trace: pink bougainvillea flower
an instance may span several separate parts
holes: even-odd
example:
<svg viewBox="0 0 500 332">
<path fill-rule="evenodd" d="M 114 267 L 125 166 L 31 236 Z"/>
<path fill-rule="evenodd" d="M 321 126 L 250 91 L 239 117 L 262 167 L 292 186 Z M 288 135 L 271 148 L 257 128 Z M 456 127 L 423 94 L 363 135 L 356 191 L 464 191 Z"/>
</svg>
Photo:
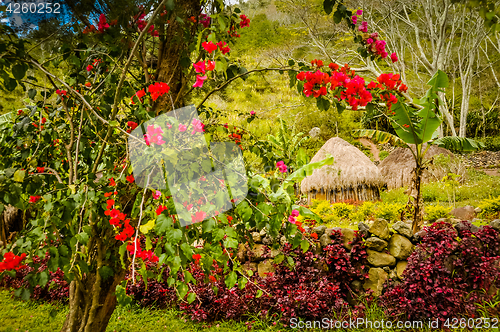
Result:
<svg viewBox="0 0 500 332">
<path fill-rule="evenodd" d="M 365 33 L 367 32 L 367 23 L 368 25 L 367 21 L 363 21 L 359 27 L 358 30 Z"/>
<path fill-rule="evenodd" d="M 179 125 L 178 130 L 181 132 L 185 132 L 187 128 L 186 125 L 180 124 Z"/>
<path fill-rule="evenodd" d="M 295 217 L 298 217 L 300 213 L 299 212 L 299 211 L 294 209 L 294 211 L 293 209 L 291 215 Z"/>
<path fill-rule="evenodd" d="M 372 32 L 374 33 L 370 34 L 370 37 L 373 38 L 377 38 L 378 37 L 378 33 L 376 32 Z"/>
<path fill-rule="evenodd" d="M 351 17 L 352 21 L 353 24 L 357 24 L 358 17 L 355 15 L 354 15 Z"/>
<path fill-rule="evenodd" d="M 247 18 L 247 16 L 242 14 L 242 15 L 239 16 L 239 17 L 241 20 L 239 24 L 240 26 L 240 28 L 249 27 L 250 19 Z"/>
<path fill-rule="evenodd" d="M 392 62 L 394 63 L 398 61 L 398 58 L 396 53 L 395 52 L 391 54 L 390 57 Z"/>
<path fill-rule="evenodd" d="M 161 196 L 161 192 L 157 190 L 156 191 L 153 195 L 154 200 L 155 199 L 159 199 Z"/>
<path fill-rule="evenodd" d="M 199 23 L 202 24 L 204 28 L 208 28 L 210 26 L 211 18 L 207 14 L 202 13 L 199 17 Z"/>
<path fill-rule="evenodd" d="M 294 218 L 291 214 L 291 216 L 289 216 L 288 221 L 293 224 L 297 223 L 296 222 L 295 216 Z"/>
<path fill-rule="evenodd" d="M 149 146 L 152 142 L 158 145 L 161 145 L 165 143 L 162 136 L 160 135 L 164 133 L 164 132 L 160 126 L 156 125 L 149 125 L 147 128 L 147 133 L 145 136 L 145 141 L 147 137 L 147 140 L 146 142 Z"/>
<path fill-rule="evenodd" d="M 206 65 L 205 61 L 200 61 L 198 62 L 193 64 L 193 66 L 195 69 L 196 73 L 200 73 L 205 74 L 206 69 Z"/>
<path fill-rule="evenodd" d="M 357 10 L 356 12 L 356 16 L 357 14 L 359 16 L 363 14 L 363 10 Z"/>
<path fill-rule="evenodd" d="M 173 128 L 171 127 L 173 126 L 169 123 L 166 123 L 166 127 L 169 129 Z"/>
<path fill-rule="evenodd" d="M 204 42 L 202 43 L 202 47 L 209 53 L 211 53 L 217 50 L 217 45 L 210 41 L 211 42 Z"/>
<path fill-rule="evenodd" d="M 284 163 L 283 161 L 278 161 L 276 165 L 281 173 L 286 173 L 287 171 L 287 167 Z"/>
<path fill-rule="evenodd" d="M 207 78 L 207 76 L 203 76 L 197 75 L 196 77 L 196 81 L 193 85 L 193 87 L 202 87 L 204 82 Z"/>
<path fill-rule="evenodd" d="M 251 111 L 250 114 L 252 116 L 253 116 L 257 113 L 255 111 Z"/>
<path fill-rule="evenodd" d="M 368 38 L 366 41 L 367 44 L 369 45 L 373 43 L 373 39 L 372 38 Z"/>
<path fill-rule="evenodd" d="M 201 121 L 197 119 L 193 119 L 192 123 L 193 127 L 193 130 L 191 134 L 192 135 L 197 132 L 202 133 L 204 132 L 204 125 Z"/>
<path fill-rule="evenodd" d="M 88 65 L 86 68 L 86 70 L 90 72 L 91 70 L 92 72 L 93 66 L 92 65 Z"/>
<path fill-rule="evenodd" d="M 207 62 L 206 69 L 208 71 L 213 71 L 215 68 L 215 62 L 213 61 L 208 60 Z"/>
</svg>

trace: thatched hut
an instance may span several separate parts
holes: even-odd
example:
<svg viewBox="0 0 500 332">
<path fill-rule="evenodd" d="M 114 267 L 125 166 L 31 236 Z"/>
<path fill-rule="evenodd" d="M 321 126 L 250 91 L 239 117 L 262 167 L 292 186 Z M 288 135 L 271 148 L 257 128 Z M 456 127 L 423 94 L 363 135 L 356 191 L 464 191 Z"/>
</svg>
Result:
<svg viewBox="0 0 500 332">
<path fill-rule="evenodd" d="M 393 189 L 403 187 L 410 187 L 413 175 L 413 171 L 416 165 L 412 152 L 407 148 L 397 148 L 386 157 L 378 166 L 384 179 L 387 184 L 388 189 Z M 431 145 L 425 156 L 426 161 L 427 160 L 442 153 L 447 156 L 454 156 L 449 150 L 437 146 Z M 440 179 L 447 174 L 436 174 L 440 171 L 432 167 L 423 173 L 422 182 L 426 183 L 433 179 Z M 426 146 L 424 145 L 424 151 Z"/>
<path fill-rule="evenodd" d="M 380 198 L 379 190 L 384 184 L 383 178 L 379 170 L 364 153 L 341 138 L 336 137 L 328 140 L 312 159 L 311 162 L 318 162 L 325 158 L 327 153 L 331 154 L 334 158 L 334 165 L 326 165 L 319 169 L 314 170 L 312 175 L 305 178 L 301 184 L 301 192 L 308 195 L 308 202 L 310 205 L 311 199 L 318 199 L 329 200 L 333 202 L 350 199 L 363 201 L 368 200 L 376 200 Z"/>
</svg>

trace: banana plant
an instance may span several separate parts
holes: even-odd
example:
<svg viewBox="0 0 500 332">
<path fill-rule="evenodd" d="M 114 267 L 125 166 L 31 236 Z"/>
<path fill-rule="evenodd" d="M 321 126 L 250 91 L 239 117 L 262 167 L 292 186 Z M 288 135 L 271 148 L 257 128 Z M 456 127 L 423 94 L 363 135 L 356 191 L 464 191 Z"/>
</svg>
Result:
<svg viewBox="0 0 500 332">
<path fill-rule="evenodd" d="M 459 137 L 449 137 L 437 138 L 437 130 L 443 121 L 438 108 L 441 101 L 438 95 L 439 91 L 444 93 L 444 88 L 448 87 L 448 76 L 439 69 L 427 84 L 431 86 L 424 96 L 416 102 L 423 108 L 417 109 L 399 100 L 390 108 L 388 117 L 397 135 L 375 130 L 360 129 L 353 132 L 353 136 L 359 138 L 369 138 L 378 143 L 390 143 L 394 145 L 409 148 L 415 160 L 416 165 L 413 177 L 411 195 L 413 199 L 409 201 L 413 211 L 413 221 L 412 228 L 414 234 L 422 228 L 423 222 L 421 187 L 421 183 L 423 172 L 426 168 L 429 161 L 425 161 L 425 156 L 431 145 L 435 145 L 456 151 L 473 151 L 485 146 L 471 139 Z M 428 144 L 424 149 L 424 143 Z M 414 147 L 410 148 L 410 143 Z"/>
</svg>

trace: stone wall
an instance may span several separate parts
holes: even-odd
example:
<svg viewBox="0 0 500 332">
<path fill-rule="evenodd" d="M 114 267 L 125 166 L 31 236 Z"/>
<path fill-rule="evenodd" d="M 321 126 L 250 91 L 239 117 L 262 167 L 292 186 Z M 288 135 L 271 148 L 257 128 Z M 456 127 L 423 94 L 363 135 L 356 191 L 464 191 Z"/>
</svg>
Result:
<svg viewBox="0 0 500 332">
<path fill-rule="evenodd" d="M 358 230 L 364 235 L 367 254 L 367 260 L 369 265 L 368 278 L 362 283 L 356 280 L 351 286 L 356 290 L 373 290 L 374 296 L 379 296 L 382 292 L 385 281 L 391 279 L 397 283 L 403 279 L 403 273 L 408 265 L 407 260 L 413 251 L 416 244 L 426 235 L 425 229 L 413 235 L 411 229 L 411 221 L 398 221 L 389 228 L 387 221 L 383 219 L 377 219 L 373 221 L 362 222 L 358 223 Z M 238 260 L 243 263 L 243 269 L 254 271 L 264 278 L 268 273 L 274 272 L 273 258 L 280 254 L 280 249 L 270 249 L 273 242 L 272 238 L 267 235 L 265 229 L 259 232 L 252 232 L 253 246 L 248 243 L 239 245 L 237 256 Z M 355 238 L 354 230 L 342 228 L 328 228 L 324 226 L 318 226 L 312 229 L 305 228 L 307 232 L 316 233 L 318 237 L 314 251 L 319 253 L 332 242 L 330 236 L 334 230 L 340 230 L 342 234 L 342 244 L 349 251 L 352 247 L 351 243 Z M 458 219 L 448 219 L 443 221 L 451 222 L 457 230 L 470 227 Z M 490 226 L 500 232 L 500 218 L 490 222 Z M 473 225 L 470 229 L 473 233 L 479 231 L 479 227 Z M 287 241 L 282 235 L 279 239 L 281 246 Z"/>
</svg>

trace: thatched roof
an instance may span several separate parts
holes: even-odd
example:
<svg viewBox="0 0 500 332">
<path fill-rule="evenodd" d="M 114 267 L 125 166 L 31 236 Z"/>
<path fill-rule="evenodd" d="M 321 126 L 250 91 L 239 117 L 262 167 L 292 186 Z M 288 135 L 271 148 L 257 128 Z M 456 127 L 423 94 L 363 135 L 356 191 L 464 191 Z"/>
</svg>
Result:
<svg viewBox="0 0 500 332">
<path fill-rule="evenodd" d="M 310 161 L 317 162 L 325 159 L 327 153 L 331 154 L 334 158 L 334 165 L 326 165 L 319 169 L 314 170 L 312 175 L 305 178 L 301 184 L 301 191 L 306 194 L 312 190 L 317 190 L 321 189 L 328 190 L 353 187 L 351 188 L 355 188 L 361 185 L 380 187 L 384 185 L 384 180 L 379 170 L 364 153 L 349 143 L 338 137 L 329 139 Z"/>
<path fill-rule="evenodd" d="M 411 183 L 413 174 L 412 172 L 416 165 L 413 155 L 409 148 L 397 148 L 391 153 L 380 163 L 378 167 L 380 170 L 389 189 L 393 189 L 403 187 L 408 187 Z M 425 155 L 425 159 L 429 159 L 437 155 L 441 154 L 453 156 L 453 155 L 449 150 L 432 145 L 431 146 Z M 431 174 L 434 170 L 430 170 L 424 171 L 422 181 L 427 183 L 431 179 L 443 176 L 447 174 Z M 424 150 L 426 146 L 424 145 Z"/>
</svg>

